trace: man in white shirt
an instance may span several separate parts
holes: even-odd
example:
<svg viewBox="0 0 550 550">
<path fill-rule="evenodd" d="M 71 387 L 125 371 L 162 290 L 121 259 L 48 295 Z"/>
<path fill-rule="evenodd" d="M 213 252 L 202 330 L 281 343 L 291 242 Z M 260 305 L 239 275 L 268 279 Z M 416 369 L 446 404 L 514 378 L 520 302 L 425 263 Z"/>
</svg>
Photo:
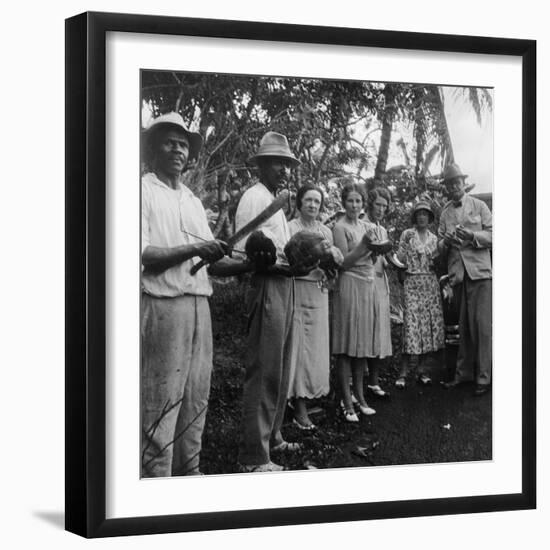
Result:
<svg viewBox="0 0 550 550">
<path fill-rule="evenodd" d="M 210 312 L 207 298 L 213 293 L 206 270 L 200 270 L 194 277 L 190 273 L 191 267 L 202 258 L 212 263 L 224 256 L 224 243 L 213 239 L 201 201 L 181 182 L 181 176 L 189 161 L 197 156 L 202 145 L 201 135 L 186 130 L 181 116 L 175 112 L 156 118 L 144 133 L 145 154 L 152 171 L 142 177 L 142 233 L 141 374 L 141 413 L 142 417 L 141 476 L 146 477 L 198 474 L 202 435 L 207 408 L 212 366 L 212 342 Z"/>
<path fill-rule="evenodd" d="M 260 227 L 261 233 L 273 242 L 274 253 L 264 249 L 249 253 L 257 271 L 252 279 L 248 305 L 248 321 L 249 327 L 246 372 L 243 395 L 243 410 L 242 431 L 239 452 L 240 471 L 278 471 L 284 468 L 271 461 L 271 451 L 294 451 L 299 448 L 299 444 L 286 442 L 280 432 L 285 410 L 289 384 L 294 305 L 294 275 L 309 273 L 316 265 L 304 265 L 290 269 L 283 250 L 290 237 L 290 233 L 284 213 L 280 210 Z M 268 132 L 261 140 L 258 152 L 251 159 L 258 167 L 261 180 L 242 195 L 236 214 L 236 227 L 237 231 L 273 202 L 278 190 L 288 185 L 291 168 L 301 164 L 290 151 L 286 137 L 274 132 Z M 261 239 L 256 231 L 248 239 Z M 243 242 L 235 247 L 243 249 Z"/>
</svg>

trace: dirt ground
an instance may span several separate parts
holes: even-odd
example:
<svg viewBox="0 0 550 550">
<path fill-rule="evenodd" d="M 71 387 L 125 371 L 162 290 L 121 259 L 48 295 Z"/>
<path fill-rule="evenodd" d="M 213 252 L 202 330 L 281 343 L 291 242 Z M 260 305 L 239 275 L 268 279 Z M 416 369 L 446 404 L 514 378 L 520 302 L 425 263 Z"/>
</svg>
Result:
<svg viewBox="0 0 550 550">
<path fill-rule="evenodd" d="M 392 326 L 394 357 L 386 361 L 381 377 L 382 386 L 392 393 L 388 399 L 379 400 L 367 396 L 369 403 L 378 413 L 371 417 L 361 416 L 360 424 L 351 424 L 344 421 L 333 393 L 310 404 L 310 416 L 319 429 L 313 432 L 304 432 L 292 425 L 290 408 L 283 429 L 283 435 L 287 440 L 303 442 L 303 451 L 272 458 L 290 470 L 321 468 L 356 467 L 488 460 L 492 459 L 492 399 L 490 393 L 478 398 L 472 395 L 472 387 L 466 386 L 451 390 L 444 389 L 439 382 L 453 374 L 445 364 L 445 353 L 435 358 L 432 367 L 433 384 L 427 387 L 417 385 L 412 372 L 409 377 L 406 389 L 400 390 L 393 385 L 399 369 L 401 328 L 398 324 Z M 214 339 L 214 366 L 209 410 L 207 415 L 200 469 L 207 475 L 237 472 L 237 453 L 244 372 L 244 355 L 246 348 L 245 283 L 230 282 L 216 287 L 214 297 L 211 301 Z M 452 365 L 456 349 L 449 347 L 447 362 Z"/>
</svg>

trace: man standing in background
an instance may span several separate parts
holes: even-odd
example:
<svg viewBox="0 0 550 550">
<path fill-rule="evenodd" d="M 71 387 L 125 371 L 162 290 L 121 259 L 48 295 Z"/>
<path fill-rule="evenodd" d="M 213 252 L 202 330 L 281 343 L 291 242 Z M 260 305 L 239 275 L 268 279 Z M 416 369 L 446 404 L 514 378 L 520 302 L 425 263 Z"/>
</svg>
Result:
<svg viewBox="0 0 550 550">
<path fill-rule="evenodd" d="M 484 202 L 466 194 L 464 188 L 466 176 L 455 163 L 445 169 L 443 176 L 443 183 L 447 189 L 450 199 L 441 212 L 439 228 L 439 250 L 447 256 L 448 271 L 452 287 L 461 294 L 459 329 L 460 339 L 455 378 L 444 386 L 451 388 L 461 383 L 475 381 L 474 395 L 479 396 L 489 392 L 492 374 L 492 262 L 491 258 L 492 238 L 492 218 L 490 210 Z"/>
</svg>

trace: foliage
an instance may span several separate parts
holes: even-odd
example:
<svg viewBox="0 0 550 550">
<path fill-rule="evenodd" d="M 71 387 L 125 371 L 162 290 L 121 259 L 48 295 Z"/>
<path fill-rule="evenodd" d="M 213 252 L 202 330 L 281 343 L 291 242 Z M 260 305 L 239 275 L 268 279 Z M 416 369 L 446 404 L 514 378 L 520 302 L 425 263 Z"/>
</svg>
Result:
<svg viewBox="0 0 550 550">
<path fill-rule="evenodd" d="M 347 81 L 161 71 L 143 71 L 142 76 L 142 100 L 153 116 L 174 110 L 180 113 L 189 127 L 204 136 L 204 146 L 198 160 L 185 175 L 185 181 L 201 199 L 215 224 L 214 233 L 220 235 L 230 234 L 235 210 L 242 192 L 257 180 L 256 169 L 248 161 L 257 149 L 260 138 L 268 129 L 287 135 L 291 148 L 302 164 L 295 170 L 294 189 L 305 183 L 316 183 L 326 192 L 327 217 L 340 209 L 339 191 L 348 180 L 367 186 L 384 185 L 393 192 L 394 210 L 387 223 L 397 232 L 403 224 L 412 201 L 421 194 L 427 194 L 438 203 L 442 200 L 441 191 L 435 179 L 429 175 L 429 166 L 437 155 L 443 163 L 453 159 L 452 147 L 444 114 L 441 90 L 436 86 L 414 84 Z M 397 123 L 413 125 L 414 143 L 408 148 L 402 137 L 396 144 L 403 151 L 404 164 L 387 168 L 388 154 Z M 463 88 L 479 118 L 484 109 L 492 108 L 490 93 L 476 88 Z"/>
</svg>

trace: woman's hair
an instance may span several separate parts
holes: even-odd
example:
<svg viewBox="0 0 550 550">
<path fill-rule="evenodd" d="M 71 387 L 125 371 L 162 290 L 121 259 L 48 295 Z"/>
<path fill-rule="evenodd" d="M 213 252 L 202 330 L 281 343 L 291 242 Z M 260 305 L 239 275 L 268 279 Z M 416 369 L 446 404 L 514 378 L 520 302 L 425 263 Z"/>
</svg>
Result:
<svg viewBox="0 0 550 550">
<path fill-rule="evenodd" d="M 386 200 L 389 208 L 391 201 L 391 195 L 389 191 L 385 188 L 381 187 L 376 187 L 369 191 L 367 197 L 367 210 L 370 211 L 374 203 L 378 198 L 382 198 Z"/>
<path fill-rule="evenodd" d="M 324 194 L 322 189 L 312 184 L 303 184 L 298 190 L 296 196 L 296 209 L 301 212 L 302 202 L 303 198 L 308 191 L 315 191 L 320 194 L 321 200 L 320 211 L 322 211 L 324 206 Z"/>
<path fill-rule="evenodd" d="M 341 198 L 342 206 L 345 207 L 345 203 L 350 193 L 356 192 L 360 195 L 362 199 L 363 205 L 365 204 L 365 196 L 363 188 L 359 184 L 355 183 L 347 183 L 342 189 L 341 194 Z"/>
<path fill-rule="evenodd" d="M 419 212 L 424 211 L 428 212 L 429 218 L 429 223 L 433 223 L 433 222 L 435 218 L 434 213 L 429 210 L 426 208 L 421 208 L 417 209 L 413 209 L 413 211 L 411 215 L 411 221 L 413 225 L 416 225 L 416 221 L 417 215 Z"/>
</svg>

